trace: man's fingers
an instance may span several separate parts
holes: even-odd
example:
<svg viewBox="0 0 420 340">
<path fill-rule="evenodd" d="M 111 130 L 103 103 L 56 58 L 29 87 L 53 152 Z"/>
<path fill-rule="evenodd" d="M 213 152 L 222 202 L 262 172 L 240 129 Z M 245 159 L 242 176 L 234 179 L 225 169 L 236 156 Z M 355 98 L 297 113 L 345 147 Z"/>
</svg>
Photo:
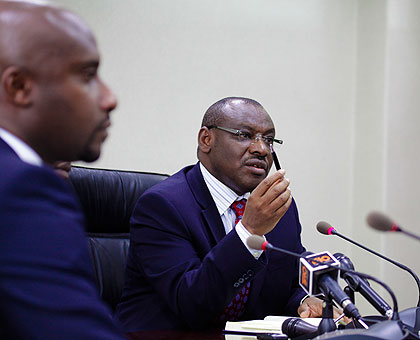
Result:
<svg viewBox="0 0 420 340">
<path fill-rule="evenodd" d="M 286 170 L 282 169 L 277 171 L 273 174 L 272 175 L 267 177 L 253 190 L 253 194 L 259 196 L 261 196 L 265 194 L 272 186 L 283 178 L 285 174 L 285 171 Z"/>
<path fill-rule="evenodd" d="M 286 202 L 291 194 L 290 188 L 289 190 L 288 188 L 289 184 L 289 180 L 287 179 L 282 179 L 281 181 L 273 185 L 267 193 L 266 192 L 268 204 L 280 205 L 280 206 Z"/>
<path fill-rule="evenodd" d="M 275 196 L 269 205 L 269 209 L 270 209 L 280 218 L 284 215 L 290 206 L 292 202 L 292 197 L 291 190 L 287 188 L 281 193 L 282 194 Z"/>
<path fill-rule="evenodd" d="M 289 208 L 292 202 L 292 196 L 289 189 L 289 194 L 286 202 L 282 205 L 279 208 L 276 212 L 278 216 L 282 217 L 287 211 Z"/>
<path fill-rule="evenodd" d="M 310 316 L 310 312 L 309 309 L 305 309 L 299 312 L 299 316 L 302 318 L 308 318 Z"/>
</svg>

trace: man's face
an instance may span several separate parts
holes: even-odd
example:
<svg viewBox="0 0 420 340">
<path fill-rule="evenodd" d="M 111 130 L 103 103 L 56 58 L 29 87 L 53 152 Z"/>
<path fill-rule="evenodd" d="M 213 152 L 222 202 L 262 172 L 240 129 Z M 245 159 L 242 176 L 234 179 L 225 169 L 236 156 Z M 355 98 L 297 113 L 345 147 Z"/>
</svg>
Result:
<svg viewBox="0 0 420 340">
<path fill-rule="evenodd" d="M 210 162 L 210 172 L 217 178 L 237 193 L 242 194 L 253 190 L 268 174 L 272 164 L 272 157 L 268 146 L 260 139 L 256 143 L 253 139 L 251 143 L 243 142 L 236 136 L 228 132 L 217 129 L 211 129 L 209 132 L 214 134 L 214 141 L 208 154 Z M 225 116 L 222 127 L 230 128 L 248 132 L 252 137 L 259 133 L 263 136 L 274 136 L 275 132 L 274 126 L 270 117 L 262 107 L 252 105 L 240 100 L 236 100 L 224 108 Z"/>
<path fill-rule="evenodd" d="M 36 81 L 36 110 L 40 118 L 37 129 L 44 133 L 44 141 L 37 140 L 41 155 L 45 149 L 46 151 L 43 155 L 46 161 L 64 160 L 68 161 L 81 160 L 90 162 L 95 160 L 99 157 L 102 143 L 107 138 L 107 129 L 110 125 L 109 114 L 116 106 L 116 98 L 110 90 L 98 76 L 99 56 L 95 40 L 89 31 L 83 29 L 78 36 L 71 36 L 63 34 L 63 40 L 60 53 L 60 58 L 52 57 L 47 70 L 40 71 Z"/>
</svg>

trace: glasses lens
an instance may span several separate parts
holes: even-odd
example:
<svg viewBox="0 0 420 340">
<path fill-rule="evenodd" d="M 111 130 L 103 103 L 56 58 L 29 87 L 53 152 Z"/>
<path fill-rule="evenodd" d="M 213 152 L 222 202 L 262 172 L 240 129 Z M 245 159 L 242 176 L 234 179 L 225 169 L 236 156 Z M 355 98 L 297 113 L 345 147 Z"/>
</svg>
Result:
<svg viewBox="0 0 420 340">
<path fill-rule="evenodd" d="M 274 138 L 272 137 L 262 137 L 263 140 L 267 146 L 271 146 L 273 144 L 274 140 Z"/>
</svg>

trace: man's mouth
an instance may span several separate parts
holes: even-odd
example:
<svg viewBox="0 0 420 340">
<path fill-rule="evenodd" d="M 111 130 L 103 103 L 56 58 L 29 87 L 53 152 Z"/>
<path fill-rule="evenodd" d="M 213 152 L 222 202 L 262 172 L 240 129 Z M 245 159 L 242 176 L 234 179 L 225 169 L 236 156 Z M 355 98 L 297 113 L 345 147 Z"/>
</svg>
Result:
<svg viewBox="0 0 420 340">
<path fill-rule="evenodd" d="M 261 160 L 255 159 L 253 159 L 248 161 L 244 164 L 248 167 L 251 168 L 253 173 L 260 175 L 262 174 L 266 174 L 267 167 L 267 163 Z"/>
<path fill-rule="evenodd" d="M 97 126 L 96 133 L 98 135 L 102 142 L 108 137 L 108 129 L 111 125 L 111 123 L 109 119 L 108 119 L 104 121 L 99 125 Z"/>
<path fill-rule="evenodd" d="M 101 126 L 102 129 L 104 130 L 108 129 L 111 125 L 111 123 L 109 119 L 105 121 Z"/>
</svg>

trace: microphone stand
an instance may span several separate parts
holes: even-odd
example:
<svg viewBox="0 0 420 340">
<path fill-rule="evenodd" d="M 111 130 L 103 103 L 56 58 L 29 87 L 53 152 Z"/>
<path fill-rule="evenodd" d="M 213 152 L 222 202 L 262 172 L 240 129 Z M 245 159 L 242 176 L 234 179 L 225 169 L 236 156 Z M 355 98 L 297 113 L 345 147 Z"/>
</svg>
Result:
<svg viewBox="0 0 420 340">
<path fill-rule="evenodd" d="M 325 295 L 325 299 L 323 302 L 322 319 L 318 327 L 318 331 L 319 335 L 329 332 L 334 331 L 337 329 L 333 316 L 333 303 L 332 299 L 327 295 L 329 294 L 323 294 Z"/>
<path fill-rule="evenodd" d="M 418 290 L 418 298 L 417 307 L 420 307 L 420 281 L 418 277 L 411 269 L 406 266 L 391 259 L 373 250 L 368 248 L 357 242 L 345 236 L 333 229 L 332 234 L 336 235 L 345 240 L 379 257 L 380 257 L 385 260 L 406 271 L 413 277 L 416 282 Z"/>
<path fill-rule="evenodd" d="M 353 304 L 355 304 L 355 290 L 354 290 L 348 285 L 344 287 L 344 291 L 349 297 Z"/>
</svg>

